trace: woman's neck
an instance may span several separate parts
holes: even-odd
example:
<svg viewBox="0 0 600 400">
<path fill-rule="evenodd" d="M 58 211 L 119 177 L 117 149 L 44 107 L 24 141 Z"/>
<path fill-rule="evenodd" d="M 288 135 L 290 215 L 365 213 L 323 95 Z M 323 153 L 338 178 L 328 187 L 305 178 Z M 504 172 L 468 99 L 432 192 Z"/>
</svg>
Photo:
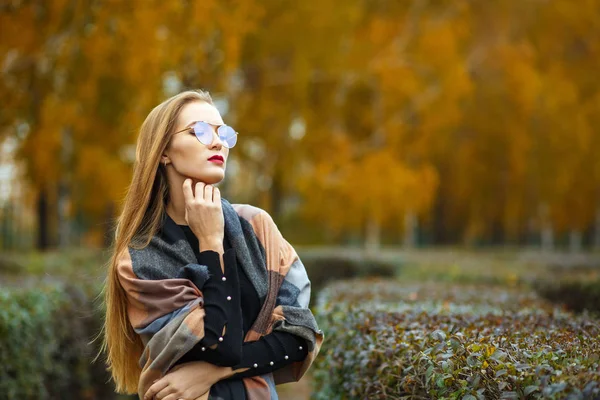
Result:
<svg viewBox="0 0 600 400">
<path fill-rule="evenodd" d="M 169 197 L 166 207 L 166 212 L 176 224 L 181 225 L 188 225 L 188 224 L 185 218 L 185 199 L 182 186 L 184 181 L 187 177 L 178 174 L 174 171 L 168 171 Z M 192 177 L 192 192 L 194 192 L 196 183 L 200 181 Z"/>
</svg>

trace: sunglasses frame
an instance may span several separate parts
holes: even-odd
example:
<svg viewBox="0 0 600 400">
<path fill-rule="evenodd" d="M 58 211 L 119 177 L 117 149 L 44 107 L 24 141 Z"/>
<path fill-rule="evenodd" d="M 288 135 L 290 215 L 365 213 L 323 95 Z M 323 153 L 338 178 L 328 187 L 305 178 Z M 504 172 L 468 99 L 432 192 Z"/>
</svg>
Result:
<svg viewBox="0 0 600 400">
<path fill-rule="evenodd" d="M 230 148 L 235 147 L 235 143 L 233 147 L 229 147 L 226 145 L 226 141 L 222 139 L 222 137 L 219 133 L 219 128 L 224 127 L 222 126 L 229 127 L 234 132 L 236 136 L 239 134 L 235 129 L 230 126 L 226 124 L 218 125 L 210 123 L 209 122 L 200 120 L 201 121 L 196 121 L 190 126 L 179 131 L 173 133 L 173 135 L 184 132 L 192 130 L 195 136 L 198 140 L 201 143 L 207 146 L 211 144 L 210 143 L 206 144 L 202 142 L 196 133 L 194 129 L 195 125 L 200 122 L 208 125 L 212 127 L 217 127 L 217 134 L 219 138 L 222 142 L 225 147 L 229 149 Z M 236 145 L 237 143 L 237 137 L 236 139 Z M 212 144 L 212 139 L 211 142 Z"/>
</svg>

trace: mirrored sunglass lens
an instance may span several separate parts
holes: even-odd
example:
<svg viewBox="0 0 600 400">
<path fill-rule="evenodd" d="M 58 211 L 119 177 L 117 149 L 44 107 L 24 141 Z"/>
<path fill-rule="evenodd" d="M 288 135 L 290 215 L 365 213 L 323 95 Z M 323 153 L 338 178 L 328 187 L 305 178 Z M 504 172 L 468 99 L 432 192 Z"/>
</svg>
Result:
<svg viewBox="0 0 600 400">
<path fill-rule="evenodd" d="M 203 122 L 196 122 L 194 125 L 194 132 L 199 141 L 205 145 L 209 145 L 212 141 L 213 132 L 211 127 L 207 124 Z"/>
<path fill-rule="evenodd" d="M 236 144 L 237 140 L 237 136 L 235 132 L 231 127 L 227 125 L 223 125 L 218 128 L 219 135 L 221 139 L 229 149 L 230 148 L 232 147 Z"/>
<path fill-rule="evenodd" d="M 230 148 L 234 147 L 237 141 L 237 135 L 234 135 L 227 139 L 227 146 Z"/>
</svg>

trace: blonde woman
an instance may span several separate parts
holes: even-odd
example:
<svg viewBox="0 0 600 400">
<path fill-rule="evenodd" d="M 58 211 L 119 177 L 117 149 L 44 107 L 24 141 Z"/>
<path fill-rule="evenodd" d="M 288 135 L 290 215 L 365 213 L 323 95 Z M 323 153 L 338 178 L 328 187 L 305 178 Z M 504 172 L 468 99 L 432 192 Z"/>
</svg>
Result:
<svg viewBox="0 0 600 400">
<path fill-rule="evenodd" d="M 300 380 L 319 352 L 324 337 L 308 307 L 310 298 L 310 283 L 304 267 L 293 247 L 284 239 L 270 215 L 262 209 L 250 205 L 228 203 L 215 185 L 224 179 L 229 152 L 237 143 L 238 133 L 224 122 L 208 93 L 204 91 L 186 91 L 168 99 L 153 109 L 142 124 L 138 137 L 133 175 L 116 228 L 116 236 L 103 293 L 106 307 L 102 350 L 107 353 L 107 363 L 119 393 L 137 393 L 141 399 L 177 400 L 214 399 L 277 399 L 276 384 Z"/>
</svg>

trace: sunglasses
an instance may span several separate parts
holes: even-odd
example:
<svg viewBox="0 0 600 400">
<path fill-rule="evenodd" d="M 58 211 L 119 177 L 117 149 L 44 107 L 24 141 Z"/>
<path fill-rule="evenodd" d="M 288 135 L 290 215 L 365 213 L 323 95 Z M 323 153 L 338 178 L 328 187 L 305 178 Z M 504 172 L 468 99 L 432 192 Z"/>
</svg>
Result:
<svg viewBox="0 0 600 400">
<path fill-rule="evenodd" d="M 230 148 L 234 147 L 237 141 L 237 137 L 238 133 L 231 127 L 227 125 L 214 125 L 204 121 L 196 121 L 193 125 L 184 129 L 174 133 L 175 134 L 187 131 L 192 130 L 198 140 L 205 145 L 210 145 L 213 140 L 213 127 L 217 126 L 217 133 L 221 141 L 225 147 Z"/>
</svg>

